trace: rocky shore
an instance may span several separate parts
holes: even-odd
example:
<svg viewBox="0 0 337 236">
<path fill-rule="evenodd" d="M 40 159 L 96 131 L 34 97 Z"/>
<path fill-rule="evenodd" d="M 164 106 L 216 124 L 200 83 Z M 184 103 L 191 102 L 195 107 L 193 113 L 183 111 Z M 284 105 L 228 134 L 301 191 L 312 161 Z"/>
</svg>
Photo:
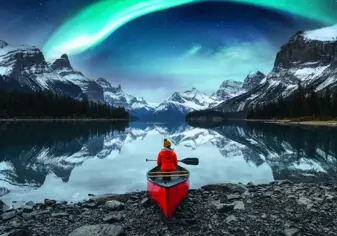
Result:
<svg viewBox="0 0 337 236">
<path fill-rule="evenodd" d="M 48 236 L 81 236 L 156 235 L 256 235 L 283 235 L 290 236 L 295 235 L 316 236 L 323 235 L 328 236 L 337 235 L 337 185 L 331 182 L 319 183 L 295 183 L 285 180 L 262 185 L 240 184 L 206 185 L 199 189 L 190 190 L 189 196 L 177 210 L 172 221 L 166 221 L 158 208 L 147 196 L 147 192 L 137 192 L 128 194 L 95 196 L 90 195 L 86 201 L 76 203 L 58 202 L 54 200 L 45 199 L 44 203 L 27 202 L 20 208 L 13 208 L 0 201 L 1 206 L 0 235 L 5 236 Z"/>
<path fill-rule="evenodd" d="M 282 120 L 277 120 L 259 119 L 245 119 L 245 121 L 252 122 L 259 122 L 275 124 L 286 125 L 290 125 L 313 126 L 319 126 L 336 127 L 337 125 L 337 121 L 332 120 L 328 121 L 321 121 L 317 120 L 313 121 L 300 121 Z"/>
</svg>

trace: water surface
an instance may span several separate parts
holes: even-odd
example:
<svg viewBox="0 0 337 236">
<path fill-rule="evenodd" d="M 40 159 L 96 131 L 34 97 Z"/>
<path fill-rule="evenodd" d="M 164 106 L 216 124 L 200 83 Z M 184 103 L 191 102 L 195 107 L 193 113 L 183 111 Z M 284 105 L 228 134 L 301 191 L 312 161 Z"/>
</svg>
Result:
<svg viewBox="0 0 337 236">
<path fill-rule="evenodd" d="M 146 189 L 146 172 L 155 165 L 151 162 L 145 162 L 145 158 L 155 159 L 162 145 L 163 138 L 169 138 L 179 158 L 192 157 L 198 157 L 200 162 L 198 166 L 186 166 L 191 172 L 191 188 L 197 188 L 205 184 L 230 182 L 235 183 L 240 182 L 267 183 L 274 180 L 287 178 L 304 181 L 316 181 L 336 176 L 337 168 L 337 130 L 333 128 L 294 127 L 271 124 L 245 123 L 229 123 L 223 126 L 210 129 L 192 127 L 184 123 L 157 124 L 143 123 L 117 124 L 93 123 L 0 123 L 0 186 L 8 188 L 10 193 L 0 198 L 6 202 L 31 200 L 39 202 L 46 198 L 61 200 L 75 201 L 87 198 L 88 193 L 96 194 L 107 193 L 121 193 Z"/>
</svg>

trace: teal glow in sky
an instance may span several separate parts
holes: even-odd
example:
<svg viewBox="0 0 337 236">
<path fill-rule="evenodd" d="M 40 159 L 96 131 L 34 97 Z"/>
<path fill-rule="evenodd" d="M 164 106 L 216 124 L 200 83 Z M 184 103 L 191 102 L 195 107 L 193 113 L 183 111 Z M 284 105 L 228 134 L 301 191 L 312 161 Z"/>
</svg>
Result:
<svg viewBox="0 0 337 236">
<path fill-rule="evenodd" d="M 99 44 L 120 27 L 134 19 L 147 14 L 166 9 L 190 3 L 201 2 L 197 0 L 104 0 L 89 6 L 85 8 L 77 14 L 69 19 L 57 29 L 57 31 L 53 34 L 45 45 L 43 50 L 47 58 L 57 57 L 64 53 L 71 55 L 75 55 Z M 282 0 L 221 0 L 225 1 L 250 4 L 258 6 L 271 8 L 305 17 L 327 24 L 331 24 L 335 22 L 337 13 L 323 0 L 295 0 Z"/>
<path fill-rule="evenodd" d="M 148 102 L 160 102 L 167 98 L 177 91 L 182 91 L 195 87 L 204 92 L 211 93 L 215 91 L 225 79 L 243 81 L 247 74 L 258 70 L 266 74 L 271 71 L 277 51 L 295 33 L 300 30 L 306 30 L 337 23 L 337 3 L 333 0 L 221 0 L 215 1 L 181 0 L 103 0 L 92 4 L 84 5 L 74 13 L 71 9 L 67 10 L 67 18 L 62 20 L 63 24 L 58 24 L 48 36 L 43 47 L 43 51 L 47 59 L 58 57 L 64 53 L 68 54 L 74 67 L 92 79 L 103 77 L 115 84 L 121 84 L 124 91 L 137 96 L 143 96 Z M 92 0 L 82 0 L 88 2 Z"/>
</svg>

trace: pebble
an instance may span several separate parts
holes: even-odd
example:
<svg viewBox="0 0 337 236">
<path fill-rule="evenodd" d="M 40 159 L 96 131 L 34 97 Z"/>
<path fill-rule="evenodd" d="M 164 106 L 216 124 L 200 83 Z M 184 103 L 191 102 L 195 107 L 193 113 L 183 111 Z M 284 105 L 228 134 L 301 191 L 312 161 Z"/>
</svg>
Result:
<svg viewBox="0 0 337 236">
<path fill-rule="evenodd" d="M 144 191 L 122 195 L 108 194 L 101 196 L 93 196 L 87 201 L 76 203 L 57 202 L 51 199 L 45 199 L 44 203 L 27 202 L 18 209 L 12 209 L 0 201 L 5 211 L 1 212 L 0 229 L 0 236 L 9 235 L 15 236 L 22 235 L 38 236 L 42 235 L 55 236 L 103 236 L 136 235 L 140 236 L 177 235 L 195 236 L 200 235 L 243 235 L 247 236 L 260 235 L 312 236 L 319 235 L 336 235 L 337 229 L 337 202 L 334 197 L 337 193 L 337 186 L 333 183 L 320 184 L 310 183 L 294 183 L 285 180 L 262 185 L 255 185 L 251 183 L 245 186 L 232 184 L 210 185 L 197 189 L 190 190 L 188 198 L 178 207 L 171 221 L 166 221 L 160 209 L 147 195 Z"/>
</svg>

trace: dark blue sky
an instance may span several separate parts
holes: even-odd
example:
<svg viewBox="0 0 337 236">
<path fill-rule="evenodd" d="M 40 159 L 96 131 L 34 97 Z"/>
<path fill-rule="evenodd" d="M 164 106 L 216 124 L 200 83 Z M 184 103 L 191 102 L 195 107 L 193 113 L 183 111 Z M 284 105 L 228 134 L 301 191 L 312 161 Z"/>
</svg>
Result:
<svg viewBox="0 0 337 236">
<path fill-rule="evenodd" d="M 70 58 L 75 68 L 82 71 L 89 77 L 95 79 L 99 77 L 103 77 L 114 83 L 121 83 L 123 88 L 128 92 L 143 96 L 152 102 L 156 102 L 166 98 L 174 92 L 194 87 L 206 92 L 214 92 L 224 79 L 242 80 L 251 71 L 260 70 L 267 73 L 271 70 L 275 56 L 280 47 L 284 43 L 297 31 L 317 28 L 324 25 L 300 17 L 249 5 L 218 2 L 205 3 L 190 4 L 146 15 L 124 25 L 99 45 L 85 52 Z M 0 24 L 0 38 L 12 44 L 29 44 L 42 48 L 53 32 L 65 21 L 86 6 L 95 1 L 83 0 L 49 0 L 44 1 L 30 0 L 2 0 L 0 12 L 0 21 L 5 23 Z"/>
</svg>

